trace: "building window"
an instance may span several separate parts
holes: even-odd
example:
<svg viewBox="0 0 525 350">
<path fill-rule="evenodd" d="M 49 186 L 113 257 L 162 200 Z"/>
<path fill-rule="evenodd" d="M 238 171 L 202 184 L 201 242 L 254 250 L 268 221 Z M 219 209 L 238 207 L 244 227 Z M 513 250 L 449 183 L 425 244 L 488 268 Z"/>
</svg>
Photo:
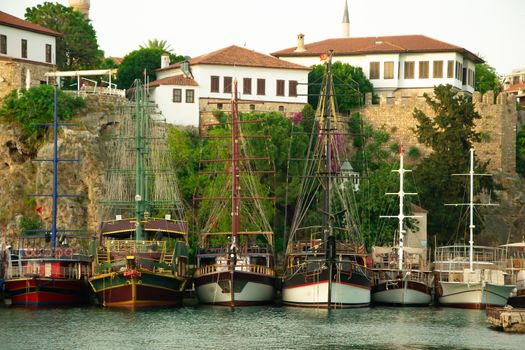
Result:
<svg viewBox="0 0 525 350">
<path fill-rule="evenodd" d="M 218 103 L 217 106 L 218 109 L 223 109 L 223 104 L 222 103 Z"/>
<path fill-rule="evenodd" d="M 46 44 L 45 51 L 46 61 L 47 63 L 51 63 L 52 61 L 51 53 L 52 47 L 50 44 Z"/>
<path fill-rule="evenodd" d="M 211 83 L 210 92 L 214 92 L 218 93 L 219 91 L 219 77 L 217 76 L 211 76 Z"/>
<path fill-rule="evenodd" d="M 425 79 L 429 78 L 429 61 L 420 61 L 419 64 L 419 79 Z"/>
<path fill-rule="evenodd" d="M 180 103 L 182 100 L 182 90 L 180 89 L 175 88 L 174 90 L 173 88 L 173 102 L 176 103 Z"/>
<path fill-rule="evenodd" d="M 474 70 L 473 70 L 469 68 L 467 71 L 467 84 L 472 87 L 474 87 Z"/>
<path fill-rule="evenodd" d="M 384 62 L 384 79 L 393 79 L 394 77 L 394 62 L 392 61 L 388 61 L 390 62 Z"/>
<path fill-rule="evenodd" d="M 0 54 L 7 54 L 7 39 L 6 35 L 0 35 Z"/>
<path fill-rule="evenodd" d="M 27 58 L 27 40 L 25 39 L 21 39 L 21 57 L 23 58 Z"/>
<path fill-rule="evenodd" d="M 368 79 L 379 79 L 380 75 L 380 63 L 378 62 L 370 62 L 370 78 Z"/>
<path fill-rule="evenodd" d="M 462 81 L 462 74 L 463 70 L 462 63 L 460 62 L 456 62 L 456 68 L 455 75 L 455 79 Z"/>
<path fill-rule="evenodd" d="M 519 76 L 513 76 L 512 83 L 513 85 L 518 84 L 519 84 L 520 80 L 519 81 Z"/>
<path fill-rule="evenodd" d="M 247 95 L 251 95 L 252 91 L 252 79 L 250 78 L 244 78 L 243 81 L 243 94 Z"/>
<path fill-rule="evenodd" d="M 433 78 L 443 78 L 443 61 L 433 61 Z"/>
<path fill-rule="evenodd" d="M 449 60 L 448 62 L 447 60 L 447 78 L 454 78 L 454 62 L 453 60 Z"/>
<path fill-rule="evenodd" d="M 413 61 L 405 61 L 404 64 L 404 79 L 414 79 L 415 62 Z"/>
<path fill-rule="evenodd" d="M 292 97 L 297 97 L 297 87 L 298 83 L 299 82 L 293 80 L 289 81 L 289 96 Z"/>
<path fill-rule="evenodd" d="M 467 83 L 467 69 L 465 66 L 462 70 L 462 85 L 466 85 Z"/>
<path fill-rule="evenodd" d="M 255 105 L 253 104 L 251 104 L 250 103 L 249 108 L 251 111 L 255 111 Z"/>
<path fill-rule="evenodd" d="M 232 77 L 224 77 L 224 83 L 223 90 L 224 88 L 224 93 L 232 93 Z"/>
<path fill-rule="evenodd" d="M 284 112 L 284 106 L 281 105 L 279 106 L 278 107 L 279 112 Z"/>
<path fill-rule="evenodd" d="M 276 83 L 276 96 L 284 96 L 285 94 L 285 81 L 283 80 L 277 80 Z"/>
<path fill-rule="evenodd" d="M 257 79 L 257 95 L 265 95 L 265 79 Z"/>
<path fill-rule="evenodd" d="M 185 100 L 186 103 L 194 103 L 194 99 L 195 93 L 193 89 L 186 89 L 186 93 Z"/>
</svg>

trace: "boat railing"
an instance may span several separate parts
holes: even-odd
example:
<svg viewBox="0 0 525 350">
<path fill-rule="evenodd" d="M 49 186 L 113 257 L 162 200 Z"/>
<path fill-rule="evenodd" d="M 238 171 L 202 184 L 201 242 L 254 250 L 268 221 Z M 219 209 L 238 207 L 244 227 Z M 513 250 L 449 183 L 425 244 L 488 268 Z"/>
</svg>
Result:
<svg viewBox="0 0 525 350">
<path fill-rule="evenodd" d="M 166 241 L 145 241 L 123 240 L 108 240 L 106 245 L 107 253 L 161 253 L 162 257 L 166 252 Z"/>
<path fill-rule="evenodd" d="M 302 254 L 307 253 L 320 254 L 324 254 L 325 249 L 323 240 L 319 239 L 313 239 L 311 240 L 304 240 L 296 241 L 292 243 L 287 246 L 287 254 Z M 358 245 L 348 242 L 336 242 L 336 254 L 366 254 L 365 245 Z"/>
<path fill-rule="evenodd" d="M 81 266 L 53 266 L 52 263 L 43 263 L 41 264 L 29 264 L 22 266 L 12 266 L 7 269 L 7 278 L 41 277 L 54 278 L 81 279 L 80 278 L 86 275 L 87 270 Z"/>
<path fill-rule="evenodd" d="M 248 272 L 263 275 L 274 277 L 275 275 L 275 271 L 268 267 L 261 265 L 245 264 L 247 265 L 235 265 L 233 270 L 237 271 Z M 196 277 L 211 274 L 218 272 L 226 272 L 231 271 L 231 266 L 222 264 L 213 264 L 211 265 L 207 265 L 196 269 L 194 275 Z"/>
<path fill-rule="evenodd" d="M 409 269 L 405 270 L 391 269 L 374 269 L 372 272 L 373 279 L 376 284 L 380 281 L 391 280 L 398 280 L 420 282 L 424 282 L 429 284 L 433 274 L 429 271 L 425 271 Z"/>
<path fill-rule="evenodd" d="M 270 248 L 266 246 L 255 246 L 241 245 L 238 249 L 237 253 L 244 254 L 270 254 L 271 252 Z M 203 248 L 199 249 L 199 254 L 220 255 L 225 255 L 231 252 L 228 247 L 209 247 L 207 248 Z"/>
<path fill-rule="evenodd" d="M 451 246 L 437 247 L 435 254 L 435 262 L 460 263 L 465 261 L 468 262 L 470 255 L 470 247 L 467 245 L 455 245 Z M 474 262 L 485 263 L 501 263 L 505 260 L 504 258 L 505 254 L 503 248 L 480 246 L 474 246 L 473 251 L 472 258 Z"/>
</svg>

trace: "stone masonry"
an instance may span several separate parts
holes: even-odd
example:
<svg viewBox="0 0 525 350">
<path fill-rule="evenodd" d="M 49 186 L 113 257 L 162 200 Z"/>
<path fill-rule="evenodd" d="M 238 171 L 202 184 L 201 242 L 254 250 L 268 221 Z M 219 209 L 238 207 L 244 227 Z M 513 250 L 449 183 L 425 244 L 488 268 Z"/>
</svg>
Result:
<svg viewBox="0 0 525 350">
<path fill-rule="evenodd" d="M 494 104 L 494 93 L 490 91 L 482 95 L 475 91 L 472 97 L 476 110 L 482 117 L 477 124 L 477 131 L 482 133 L 482 141 L 474 145 L 478 157 L 483 161 L 490 160 L 487 170 L 498 171 L 511 174 L 515 173 L 516 168 L 515 153 L 518 118 L 514 100 L 505 93 L 498 95 Z M 364 122 L 368 123 L 376 128 L 384 130 L 389 133 L 393 142 L 402 143 L 406 151 L 413 146 L 417 147 L 423 156 L 429 153 L 430 149 L 418 143 L 417 139 L 413 131 L 416 125 L 416 119 L 412 116 L 415 108 L 419 109 L 429 116 L 434 115 L 423 96 L 401 96 L 387 97 L 381 96 L 379 104 L 372 104 L 372 97 L 370 93 L 365 98 L 365 106 L 355 111 L 361 113 Z"/>
<path fill-rule="evenodd" d="M 28 70 L 30 73 L 30 86 L 40 85 L 42 81 L 46 81 L 45 73 L 56 70 L 55 65 L 46 64 L 35 62 L 7 58 L 7 59 L 0 59 L 0 100 L 14 89 L 26 88 L 26 75 Z"/>
</svg>

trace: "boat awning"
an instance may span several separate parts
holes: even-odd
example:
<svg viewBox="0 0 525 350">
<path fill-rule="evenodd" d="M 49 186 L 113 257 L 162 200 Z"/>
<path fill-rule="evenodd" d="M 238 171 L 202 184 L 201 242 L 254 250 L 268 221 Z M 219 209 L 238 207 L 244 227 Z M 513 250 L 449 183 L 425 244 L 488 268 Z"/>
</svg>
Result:
<svg viewBox="0 0 525 350">
<path fill-rule="evenodd" d="M 514 247 L 525 248 L 525 242 L 519 242 L 515 243 L 511 243 L 502 245 L 499 246 L 502 247 Z"/>
</svg>

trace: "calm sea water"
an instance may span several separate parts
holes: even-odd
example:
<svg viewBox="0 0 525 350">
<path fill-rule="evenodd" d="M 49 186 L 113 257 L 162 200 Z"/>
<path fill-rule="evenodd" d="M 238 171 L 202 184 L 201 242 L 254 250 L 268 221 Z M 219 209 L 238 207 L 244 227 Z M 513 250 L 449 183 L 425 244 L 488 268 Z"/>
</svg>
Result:
<svg viewBox="0 0 525 350">
<path fill-rule="evenodd" d="M 110 310 L 96 307 L 61 309 L 28 309 L 8 307 L 0 307 L 0 350 L 15 349 L 191 349 L 340 349 L 345 348 L 368 349 L 525 349 L 525 335 L 509 334 L 489 329 L 484 311 L 434 308 L 397 308 L 377 307 L 361 309 L 327 311 L 277 307 L 230 308 L 189 305 L 181 308 L 146 310 Z"/>
</svg>

